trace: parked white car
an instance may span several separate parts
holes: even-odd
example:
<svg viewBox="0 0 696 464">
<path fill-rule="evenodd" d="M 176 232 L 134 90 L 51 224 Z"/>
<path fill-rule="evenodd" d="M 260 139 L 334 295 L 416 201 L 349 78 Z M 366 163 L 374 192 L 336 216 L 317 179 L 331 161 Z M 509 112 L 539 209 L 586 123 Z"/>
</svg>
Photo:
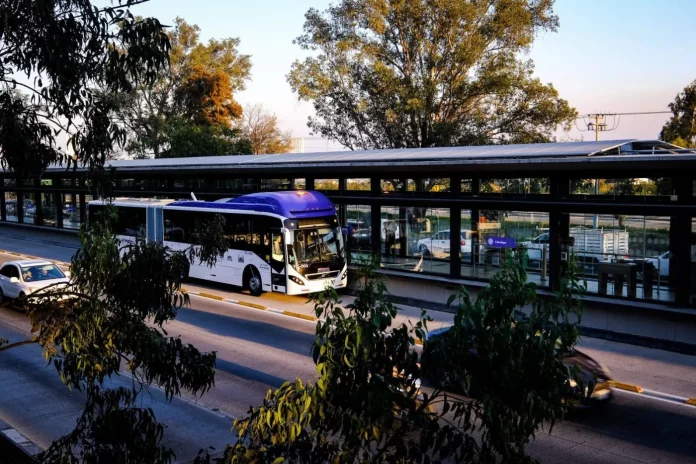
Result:
<svg viewBox="0 0 696 464">
<path fill-rule="evenodd" d="M 48 261 L 42 260 L 18 260 L 4 263 L 0 268 L 0 302 L 6 298 L 22 298 L 49 286 L 57 284 L 61 284 L 66 285 L 69 281 L 69 273 L 65 273 L 54 264 Z"/>
<path fill-rule="evenodd" d="M 429 238 L 422 239 L 417 242 L 418 250 L 422 255 L 426 256 L 431 255 L 434 257 L 448 258 L 450 254 L 450 230 L 444 230 L 436 233 Z M 463 255 L 471 254 L 472 248 L 472 243 L 473 231 L 469 230 L 462 230 L 460 237 L 460 250 Z"/>
<path fill-rule="evenodd" d="M 670 255 L 670 250 L 661 254 L 657 257 L 652 257 L 646 258 L 646 261 L 651 262 L 654 266 L 656 270 L 659 269 L 659 273 L 662 278 L 669 277 Z"/>
</svg>

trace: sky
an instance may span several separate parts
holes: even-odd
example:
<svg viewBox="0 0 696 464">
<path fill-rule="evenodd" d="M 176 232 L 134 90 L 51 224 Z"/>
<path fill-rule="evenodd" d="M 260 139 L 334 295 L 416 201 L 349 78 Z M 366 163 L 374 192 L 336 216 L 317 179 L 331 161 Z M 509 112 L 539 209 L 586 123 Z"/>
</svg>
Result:
<svg viewBox="0 0 696 464">
<path fill-rule="evenodd" d="M 526 58 L 533 60 L 536 74 L 544 83 L 551 83 L 567 101 L 582 114 L 601 112 L 612 113 L 668 110 L 667 106 L 682 89 L 696 78 L 696 36 L 693 32 L 693 19 L 696 15 L 696 0 L 556 0 L 555 11 L 561 21 L 559 31 L 540 34 Z M 240 37 L 240 52 L 252 56 L 252 75 L 246 89 L 234 96 L 242 105 L 259 103 L 277 115 L 282 128 L 292 130 L 295 137 L 310 137 L 306 119 L 313 113 L 312 104 L 298 101 L 285 79 L 294 60 L 303 58 L 308 55 L 291 41 L 302 33 L 305 12 L 311 7 L 323 10 L 330 4 L 329 0 L 153 0 L 133 8 L 135 14 L 157 17 L 164 24 L 171 24 L 177 15 L 201 27 L 201 39 Z M 656 138 L 669 114 L 613 117 L 607 120 L 609 127 L 617 126 L 613 131 L 600 134 L 600 139 Z M 567 134 L 559 132 L 559 138 L 594 140 L 595 133 L 586 131 L 585 121 L 579 119 L 577 127 Z M 335 148 L 334 144 L 319 140 L 305 140 L 306 152 Z"/>
</svg>

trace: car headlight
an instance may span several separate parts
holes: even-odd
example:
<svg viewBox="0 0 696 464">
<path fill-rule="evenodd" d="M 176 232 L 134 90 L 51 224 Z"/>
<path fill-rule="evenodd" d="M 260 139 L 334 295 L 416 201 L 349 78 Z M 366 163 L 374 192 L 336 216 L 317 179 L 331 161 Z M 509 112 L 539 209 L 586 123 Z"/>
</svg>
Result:
<svg viewBox="0 0 696 464">
<path fill-rule="evenodd" d="M 571 388 L 573 388 L 577 387 L 577 382 L 573 379 L 571 379 L 573 378 L 569 379 L 569 384 Z"/>
</svg>

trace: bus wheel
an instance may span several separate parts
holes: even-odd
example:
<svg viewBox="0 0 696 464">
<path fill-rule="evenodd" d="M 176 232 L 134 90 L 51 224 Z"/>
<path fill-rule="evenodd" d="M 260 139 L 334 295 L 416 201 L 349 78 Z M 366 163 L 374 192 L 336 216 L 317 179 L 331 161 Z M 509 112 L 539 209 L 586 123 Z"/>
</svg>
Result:
<svg viewBox="0 0 696 464">
<path fill-rule="evenodd" d="M 245 286 L 249 291 L 252 296 L 259 296 L 263 293 L 262 288 L 262 280 L 260 274 L 256 268 L 252 266 L 249 266 L 246 271 Z"/>
</svg>

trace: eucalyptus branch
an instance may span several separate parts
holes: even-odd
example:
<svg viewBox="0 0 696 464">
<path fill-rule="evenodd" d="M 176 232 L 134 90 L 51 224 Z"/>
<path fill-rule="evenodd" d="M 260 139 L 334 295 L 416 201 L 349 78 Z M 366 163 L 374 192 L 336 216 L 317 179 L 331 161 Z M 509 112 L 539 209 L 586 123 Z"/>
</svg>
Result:
<svg viewBox="0 0 696 464">
<path fill-rule="evenodd" d="M 36 343 L 39 343 L 39 338 L 37 337 L 33 337 L 30 339 L 25 340 L 18 342 L 16 342 L 0 346 L 0 352 L 20 346 Z"/>
</svg>

